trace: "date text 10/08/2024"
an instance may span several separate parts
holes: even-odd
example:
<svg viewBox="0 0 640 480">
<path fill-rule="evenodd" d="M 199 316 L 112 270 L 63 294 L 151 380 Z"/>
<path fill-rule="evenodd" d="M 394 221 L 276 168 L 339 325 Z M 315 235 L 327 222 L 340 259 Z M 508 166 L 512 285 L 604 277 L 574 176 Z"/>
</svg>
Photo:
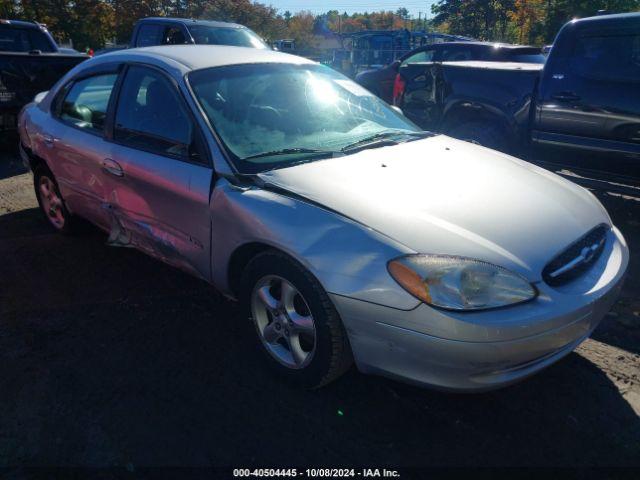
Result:
<svg viewBox="0 0 640 480">
<path fill-rule="evenodd" d="M 293 468 L 289 469 L 285 468 L 277 469 L 241 469 L 233 469 L 233 477 L 261 477 L 265 478 L 270 477 L 292 477 L 329 478 L 337 478 L 341 477 L 354 478 L 360 477 L 365 478 L 400 478 L 400 473 L 396 470 L 374 468 L 352 469 L 319 468 L 301 469 L 297 469 Z"/>
</svg>

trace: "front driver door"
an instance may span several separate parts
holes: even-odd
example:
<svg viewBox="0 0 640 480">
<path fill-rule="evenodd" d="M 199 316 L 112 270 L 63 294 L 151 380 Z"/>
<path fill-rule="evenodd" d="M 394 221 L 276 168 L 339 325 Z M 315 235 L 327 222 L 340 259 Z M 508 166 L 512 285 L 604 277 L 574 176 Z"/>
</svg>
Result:
<svg viewBox="0 0 640 480">
<path fill-rule="evenodd" d="M 110 242 L 117 245 L 132 245 L 166 262 L 206 279 L 210 279 L 210 230 L 209 195 L 214 172 L 208 162 L 199 131 L 178 88 L 164 72 L 152 67 L 134 65 L 127 68 L 117 101 L 110 157 L 104 160 L 109 166 L 104 170 L 110 186 L 107 202 L 111 217 Z"/>
</svg>

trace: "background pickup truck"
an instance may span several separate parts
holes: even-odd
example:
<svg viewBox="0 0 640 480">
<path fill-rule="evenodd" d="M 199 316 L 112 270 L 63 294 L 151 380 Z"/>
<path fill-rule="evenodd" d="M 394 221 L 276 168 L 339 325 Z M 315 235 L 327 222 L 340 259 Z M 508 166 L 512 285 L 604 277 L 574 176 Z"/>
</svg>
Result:
<svg viewBox="0 0 640 480">
<path fill-rule="evenodd" d="M 163 45 L 200 44 L 215 45 L 226 45 L 265 49 L 271 48 L 254 32 L 243 25 L 225 22 L 167 17 L 148 17 L 140 20 L 135 24 L 129 45 L 112 47 L 98 51 L 96 55 L 122 49 Z"/>
<path fill-rule="evenodd" d="M 31 22 L 0 20 L 0 132 L 1 140 L 6 140 L 9 136 L 6 131 L 14 131 L 16 127 L 16 118 L 19 111 L 24 105 L 32 101 L 35 95 L 40 92 L 49 90 L 66 72 L 79 63 L 87 59 L 88 55 L 76 53 L 61 52 L 56 43 L 44 26 Z"/>
<path fill-rule="evenodd" d="M 425 129 L 440 131 L 452 136 L 549 164 L 595 170 L 640 178 L 640 13 L 607 15 L 573 21 L 561 28 L 545 65 L 486 62 L 435 62 L 411 63 L 401 66 L 396 81 L 394 102 L 411 119 Z"/>
</svg>

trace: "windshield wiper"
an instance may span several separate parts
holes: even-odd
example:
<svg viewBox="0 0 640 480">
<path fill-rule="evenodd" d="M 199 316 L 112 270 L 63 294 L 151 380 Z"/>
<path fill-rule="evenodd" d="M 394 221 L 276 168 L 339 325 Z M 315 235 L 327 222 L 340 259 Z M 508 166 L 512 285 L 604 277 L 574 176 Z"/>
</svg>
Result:
<svg viewBox="0 0 640 480">
<path fill-rule="evenodd" d="M 248 160 L 272 156 L 296 154 L 325 154 L 333 156 L 337 152 L 329 150 L 318 149 L 308 148 L 288 148 L 277 150 L 255 154 L 247 157 L 242 158 L 241 160 Z"/>
<path fill-rule="evenodd" d="M 395 145 L 401 142 L 396 139 L 392 139 L 392 137 L 410 136 L 415 137 L 422 138 L 427 135 L 431 135 L 427 132 L 394 131 L 384 131 L 359 140 L 342 148 L 341 151 L 345 153 L 363 149 L 374 146 L 378 146 Z"/>
</svg>

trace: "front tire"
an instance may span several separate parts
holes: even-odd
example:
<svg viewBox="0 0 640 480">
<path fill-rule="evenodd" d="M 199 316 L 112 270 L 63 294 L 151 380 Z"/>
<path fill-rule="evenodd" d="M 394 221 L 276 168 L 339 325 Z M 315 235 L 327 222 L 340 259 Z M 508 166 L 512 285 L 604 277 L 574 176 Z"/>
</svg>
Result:
<svg viewBox="0 0 640 480">
<path fill-rule="evenodd" d="M 346 333 L 338 314 L 325 291 L 313 275 L 297 262 L 277 251 L 267 251 L 257 256 L 249 263 L 242 276 L 241 285 L 243 303 L 247 308 L 256 333 L 257 342 L 267 362 L 276 372 L 287 380 L 308 388 L 318 388 L 336 379 L 348 370 L 352 363 L 352 356 Z"/>
<path fill-rule="evenodd" d="M 74 232 L 75 223 L 73 217 L 67 209 L 54 176 L 52 172 L 44 165 L 39 165 L 34 171 L 34 187 L 37 200 L 41 210 L 48 222 L 54 230 L 63 234 L 69 234 Z"/>
</svg>

